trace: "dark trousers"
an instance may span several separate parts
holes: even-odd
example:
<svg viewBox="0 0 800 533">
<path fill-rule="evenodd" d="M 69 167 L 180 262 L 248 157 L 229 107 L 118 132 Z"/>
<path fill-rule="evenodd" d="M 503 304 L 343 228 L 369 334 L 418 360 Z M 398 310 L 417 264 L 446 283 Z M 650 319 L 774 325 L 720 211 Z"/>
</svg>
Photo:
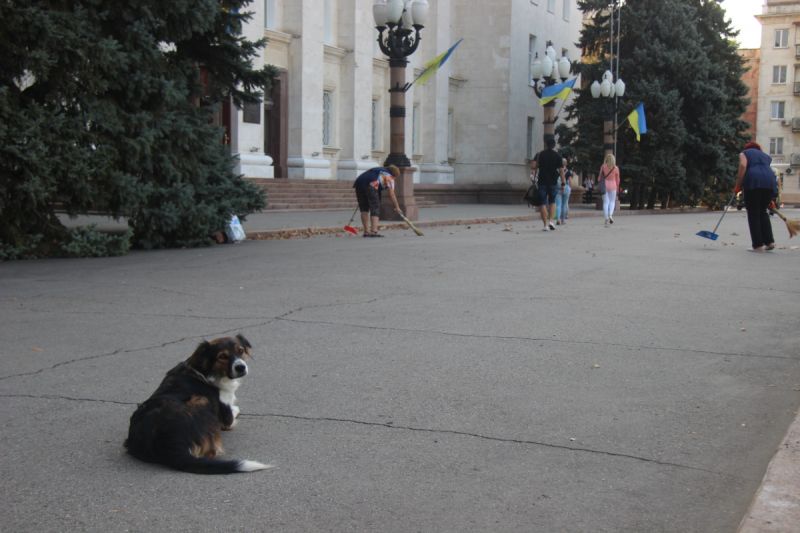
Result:
<svg viewBox="0 0 800 533">
<path fill-rule="evenodd" d="M 744 192 L 744 199 L 752 245 L 753 249 L 765 245 L 772 245 L 774 241 L 769 215 L 767 210 L 774 194 L 772 189 L 751 189 Z"/>
</svg>

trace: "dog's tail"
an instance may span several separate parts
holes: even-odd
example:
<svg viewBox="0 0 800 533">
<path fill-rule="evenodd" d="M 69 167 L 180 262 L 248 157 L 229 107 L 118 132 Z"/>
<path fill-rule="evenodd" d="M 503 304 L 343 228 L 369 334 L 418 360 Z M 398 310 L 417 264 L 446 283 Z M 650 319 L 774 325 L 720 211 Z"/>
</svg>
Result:
<svg viewBox="0 0 800 533">
<path fill-rule="evenodd" d="M 272 468 L 272 465 L 250 460 L 225 460 L 213 458 L 197 457 L 187 454 L 173 460 L 169 464 L 169 466 L 185 472 L 200 474 L 224 474 L 253 472 Z"/>
<path fill-rule="evenodd" d="M 175 469 L 191 473 L 202 474 L 227 474 L 253 472 L 272 468 L 272 465 L 250 460 L 229 460 L 192 455 L 188 450 L 172 449 L 161 449 L 160 453 L 153 453 L 152 449 L 146 449 L 133 445 L 129 438 L 124 444 L 129 454 L 143 461 L 162 464 Z"/>
</svg>

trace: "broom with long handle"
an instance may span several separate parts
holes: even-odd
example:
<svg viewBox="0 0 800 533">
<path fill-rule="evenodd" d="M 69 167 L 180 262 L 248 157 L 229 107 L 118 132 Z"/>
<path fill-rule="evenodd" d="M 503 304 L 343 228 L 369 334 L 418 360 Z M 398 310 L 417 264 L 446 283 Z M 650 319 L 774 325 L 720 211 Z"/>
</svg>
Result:
<svg viewBox="0 0 800 533">
<path fill-rule="evenodd" d="M 794 219 L 789 219 L 784 215 L 776 208 L 772 207 L 772 211 L 776 213 L 785 223 L 788 231 L 791 238 L 800 233 L 800 220 Z"/>
<path fill-rule="evenodd" d="M 409 228 L 413 230 L 416 235 L 420 236 L 424 236 L 423 232 L 416 227 L 402 212 L 398 214 L 408 226 Z"/>
</svg>

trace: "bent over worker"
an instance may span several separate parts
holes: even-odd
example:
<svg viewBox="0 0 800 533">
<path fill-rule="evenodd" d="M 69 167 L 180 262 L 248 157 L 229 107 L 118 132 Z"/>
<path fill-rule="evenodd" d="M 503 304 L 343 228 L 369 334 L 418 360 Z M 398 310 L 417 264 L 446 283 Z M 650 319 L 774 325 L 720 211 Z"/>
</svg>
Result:
<svg viewBox="0 0 800 533">
<path fill-rule="evenodd" d="M 393 164 L 386 167 L 376 167 L 368 170 L 358 176 L 353 185 L 355 191 L 364 231 L 363 237 L 383 237 L 378 231 L 381 201 L 381 193 L 384 189 L 388 191 L 388 195 L 394 206 L 394 212 L 402 214 L 395 192 L 395 180 L 400 174 L 399 168 Z"/>
</svg>

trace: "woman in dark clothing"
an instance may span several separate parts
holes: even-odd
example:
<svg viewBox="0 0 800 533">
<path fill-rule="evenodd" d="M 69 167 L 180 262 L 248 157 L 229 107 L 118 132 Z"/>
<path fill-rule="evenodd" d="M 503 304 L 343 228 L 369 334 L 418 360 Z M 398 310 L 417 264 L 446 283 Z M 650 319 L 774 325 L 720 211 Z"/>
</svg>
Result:
<svg viewBox="0 0 800 533">
<path fill-rule="evenodd" d="M 376 167 L 368 170 L 358 176 L 353 185 L 355 191 L 364 231 L 363 237 L 383 237 L 378 232 L 379 219 L 381 208 L 381 193 L 384 189 L 388 191 L 389 197 L 393 204 L 396 213 L 402 213 L 394 190 L 395 186 L 394 180 L 400 176 L 400 172 L 397 166 L 392 165 L 385 167 Z"/>
<path fill-rule="evenodd" d="M 734 192 L 744 191 L 744 199 L 753 250 L 759 252 L 773 249 L 775 245 L 769 215 L 767 210 L 777 194 L 777 182 L 775 174 L 771 167 L 771 157 L 762 151 L 760 145 L 755 142 L 748 142 L 739 156 L 739 164 L 736 184 Z"/>
</svg>

